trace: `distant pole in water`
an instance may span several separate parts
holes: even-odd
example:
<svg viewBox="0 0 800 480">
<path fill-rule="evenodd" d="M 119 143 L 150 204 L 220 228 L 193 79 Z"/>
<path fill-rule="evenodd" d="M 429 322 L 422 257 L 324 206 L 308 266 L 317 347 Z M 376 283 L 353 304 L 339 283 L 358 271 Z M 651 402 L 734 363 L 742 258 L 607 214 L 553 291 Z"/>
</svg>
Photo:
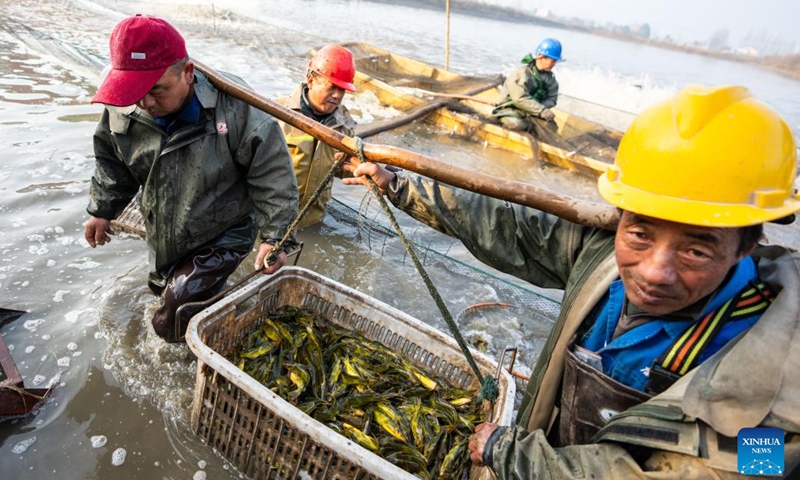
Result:
<svg viewBox="0 0 800 480">
<path fill-rule="evenodd" d="M 449 68 L 449 46 L 450 24 L 450 0 L 446 0 L 446 37 L 445 42 L 446 40 L 445 51 L 445 69 L 448 70 Z"/>
</svg>

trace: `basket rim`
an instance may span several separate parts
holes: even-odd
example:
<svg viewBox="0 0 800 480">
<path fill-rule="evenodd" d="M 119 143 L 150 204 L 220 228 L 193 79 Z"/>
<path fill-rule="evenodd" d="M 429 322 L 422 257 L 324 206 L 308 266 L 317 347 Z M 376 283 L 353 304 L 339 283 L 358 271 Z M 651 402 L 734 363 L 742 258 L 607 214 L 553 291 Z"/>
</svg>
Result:
<svg viewBox="0 0 800 480">
<path fill-rule="evenodd" d="M 371 472 L 380 472 L 381 478 L 388 480 L 417 480 L 415 476 L 336 432 L 300 410 L 261 384 L 204 343 L 200 336 L 201 328 L 216 319 L 215 314 L 222 310 L 232 308 L 241 299 L 248 298 L 262 288 L 286 278 L 294 277 L 319 282 L 326 286 L 332 286 L 359 300 L 365 300 L 387 313 L 403 321 L 453 348 L 460 349 L 456 341 L 450 336 L 390 305 L 303 267 L 285 266 L 274 274 L 261 276 L 200 312 L 190 320 L 185 337 L 188 346 L 198 359 L 197 371 L 199 376 L 204 364 L 223 375 L 227 380 L 246 392 L 255 400 L 267 406 L 304 433 L 312 433 L 315 441 L 344 457 L 350 462 Z M 495 404 L 495 412 L 500 412 L 500 417 L 493 420 L 497 424 L 509 424 L 512 417 L 516 386 L 511 376 L 504 368 L 500 372 L 505 381 L 505 402 Z M 470 348 L 477 363 L 492 367 L 492 371 L 496 370 L 498 364 L 482 353 Z"/>
</svg>

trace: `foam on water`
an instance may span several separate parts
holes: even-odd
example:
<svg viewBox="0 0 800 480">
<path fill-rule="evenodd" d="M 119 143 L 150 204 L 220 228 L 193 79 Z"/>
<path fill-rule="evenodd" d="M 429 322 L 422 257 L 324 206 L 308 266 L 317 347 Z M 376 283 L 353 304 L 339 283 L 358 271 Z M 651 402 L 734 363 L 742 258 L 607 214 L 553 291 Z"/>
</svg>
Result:
<svg viewBox="0 0 800 480">
<path fill-rule="evenodd" d="M 403 113 L 392 107 L 388 107 L 382 104 L 374 92 L 368 90 L 361 92 L 357 92 L 351 95 L 346 95 L 343 102 L 350 111 L 356 121 L 361 124 L 369 123 L 374 121 L 399 117 Z"/>
<path fill-rule="evenodd" d="M 63 296 L 72 292 L 69 290 L 58 290 L 55 294 L 52 300 L 56 303 L 62 303 L 64 300 Z"/>
<path fill-rule="evenodd" d="M 37 438 L 38 437 L 34 436 L 17 442 L 12 446 L 11 452 L 17 454 L 22 454 L 26 452 L 28 448 L 36 442 Z"/>
<path fill-rule="evenodd" d="M 98 268 L 103 265 L 98 262 L 94 261 L 89 258 L 83 258 L 80 263 L 69 263 L 66 267 L 73 268 L 79 270 L 89 270 Z"/>
<path fill-rule="evenodd" d="M 119 466 L 123 465 L 126 459 L 127 452 L 125 448 L 119 447 L 112 454 L 111 464 L 114 466 Z"/>
<path fill-rule="evenodd" d="M 100 448 L 106 445 L 107 441 L 107 437 L 103 435 L 99 435 L 95 436 L 92 436 L 90 439 L 91 444 L 93 448 Z"/>
<path fill-rule="evenodd" d="M 145 266 L 138 269 L 139 274 L 131 274 L 119 279 L 116 283 L 117 287 L 107 290 L 103 296 L 99 327 L 108 344 L 103 360 L 104 367 L 111 371 L 128 396 L 135 399 L 146 398 L 172 419 L 186 425 L 193 395 L 195 359 L 185 344 L 169 344 L 155 334 L 150 324 L 153 314 L 160 303 L 140 281 L 140 275 L 146 270 Z M 115 305 L 130 298 L 138 298 L 134 310 L 122 316 Z"/>
<path fill-rule="evenodd" d="M 36 331 L 40 325 L 41 325 L 46 321 L 43 319 L 30 319 L 32 320 L 27 320 L 23 323 L 23 327 L 28 330 L 32 332 Z"/>
<path fill-rule="evenodd" d="M 557 71 L 560 89 L 559 107 L 576 114 L 623 132 L 636 115 L 649 105 L 667 98 L 678 90 L 677 85 L 658 86 L 644 73 L 636 77 L 623 75 L 612 70 L 595 66 L 570 66 L 564 63 Z"/>
</svg>

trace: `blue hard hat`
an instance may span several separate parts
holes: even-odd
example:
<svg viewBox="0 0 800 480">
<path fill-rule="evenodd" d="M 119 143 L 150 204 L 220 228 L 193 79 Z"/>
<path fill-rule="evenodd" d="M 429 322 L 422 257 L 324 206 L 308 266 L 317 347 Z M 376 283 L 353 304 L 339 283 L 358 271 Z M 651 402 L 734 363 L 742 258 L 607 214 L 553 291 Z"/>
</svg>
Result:
<svg viewBox="0 0 800 480">
<path fill-rule="evenodd" d="M 546 38 L 540 42 L 536 50 L 536 55 L 542 55 L 548 57 L 557 61 L 562 61 L 565 60 L 561 57 L 562 49 L 561 43 L 557 39 L 551 38 Z"/>
</svg>

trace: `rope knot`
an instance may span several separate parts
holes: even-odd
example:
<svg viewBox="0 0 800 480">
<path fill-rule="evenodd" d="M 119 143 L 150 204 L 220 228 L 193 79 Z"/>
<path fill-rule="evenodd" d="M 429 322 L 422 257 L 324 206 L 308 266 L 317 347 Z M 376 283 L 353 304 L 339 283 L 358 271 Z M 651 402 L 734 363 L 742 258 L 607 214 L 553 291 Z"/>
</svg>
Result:
<svg viewBox="0 0 800 480">
<path fill-rule="evenodd" d="M 478 396 L 478 401 L 489 400 L 487 401 L 493 402 L 497 399 L 499 395 L 499 391 L 496 383 L 494 378 L 487 374 L 483 379 L 483 380 Z"/>
</svg>

